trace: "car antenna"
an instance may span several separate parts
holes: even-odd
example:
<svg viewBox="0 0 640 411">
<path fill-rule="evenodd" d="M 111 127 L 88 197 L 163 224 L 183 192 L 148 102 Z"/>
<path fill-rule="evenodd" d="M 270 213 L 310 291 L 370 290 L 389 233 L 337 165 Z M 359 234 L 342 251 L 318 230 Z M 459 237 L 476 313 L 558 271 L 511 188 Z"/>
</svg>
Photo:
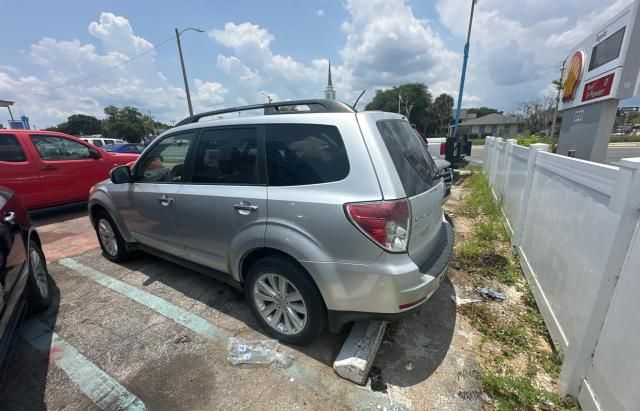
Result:
<svg viewBox="0 0 640 411">
<path fill-rule="evenodd" d="M 355 102 L 352 106 L 352 107 L 355 111 L 356 107 L 356 106 L 361 97 L 362 97 L 367 90 L 365 88 L 358 97 Z"/>
</svg>

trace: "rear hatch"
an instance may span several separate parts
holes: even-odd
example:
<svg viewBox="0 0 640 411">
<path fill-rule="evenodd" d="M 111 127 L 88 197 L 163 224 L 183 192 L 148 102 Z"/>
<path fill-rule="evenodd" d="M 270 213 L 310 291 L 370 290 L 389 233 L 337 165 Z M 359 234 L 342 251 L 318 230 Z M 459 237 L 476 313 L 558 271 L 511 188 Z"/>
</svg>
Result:
<svg viewBox="0 0 640 411">
<path fill-rule="evenodd" d="M 410 226 L 408 246 L 408 252 L 413 261 L 420 267 L 427 261 L 442 239 L 442 205 L 445 190 L 443 182 L 438 176 L 438 169 L 423 143 L 406 120 L 394 119 L 376 121 L 376 125 L 393 162 L 398 175 L 410 204 Z"/>
</svg>

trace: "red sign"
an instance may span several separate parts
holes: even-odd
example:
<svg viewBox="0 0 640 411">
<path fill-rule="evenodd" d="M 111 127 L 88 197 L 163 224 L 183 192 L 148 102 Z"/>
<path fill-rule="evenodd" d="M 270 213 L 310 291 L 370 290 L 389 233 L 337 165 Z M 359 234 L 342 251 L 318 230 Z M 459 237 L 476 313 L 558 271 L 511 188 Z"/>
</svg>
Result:
<svg viewBox="0 0 640 411">
<path fill-rule="evenodd" d="M 615 72 L 608 75 L 592 81 L 585 84 L 582 97 L 583 102 L 604 97 L 610 94 L 612 88 Z"/>
</svg>

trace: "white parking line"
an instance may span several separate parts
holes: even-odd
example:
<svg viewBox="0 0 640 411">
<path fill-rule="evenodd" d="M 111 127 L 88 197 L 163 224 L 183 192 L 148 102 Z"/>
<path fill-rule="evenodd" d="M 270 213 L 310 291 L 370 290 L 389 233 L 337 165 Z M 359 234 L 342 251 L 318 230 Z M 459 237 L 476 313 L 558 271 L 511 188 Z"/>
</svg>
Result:
<svg viewBox="0 0 640 411">
<path fill-rule="evenodd" d="M 95 403 L 98 408 L 105 410 L 141 411 L 146 409 L 144 403 L 115 380 L 81 354 L 77 349 L 68 343 L 39 320 L 32 318 L 24 322 L 20 331 L 24 339 L 38 351 L 48 356 L 80 389 L 87 396 Z"/>
<path fill-rule="evenodd" d="M 58 261 L 58 263 L 102 285 L 127 297 L 182 325 L 194 332 L 224 347 L 232 333 L 213 324 L 201 317 L 166 300 L 76 261 L 71 258 L 65 258 Z M 334 397 L 344 397 L 349 408 L 364 409 L 371 409 L 404 410 L 404 406 L 391 400 L 383 394 L 345 385 L 341 379 L 334 377 L 329 377 L 319 370 L 295 362 L 287 368 L 275 368 L 285 376 L 314 390 L 321 390 L 328 395 Z"/>
</svg>

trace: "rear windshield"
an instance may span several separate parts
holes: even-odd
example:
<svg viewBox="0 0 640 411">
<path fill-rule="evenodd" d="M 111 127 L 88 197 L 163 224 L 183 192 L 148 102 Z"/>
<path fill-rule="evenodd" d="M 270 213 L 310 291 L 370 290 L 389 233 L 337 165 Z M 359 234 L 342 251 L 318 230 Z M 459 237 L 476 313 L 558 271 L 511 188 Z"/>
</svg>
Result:
<svg viewBox="0 0 640 411">
<path fill-rule="evenodd" d="M 412 197 L 428 190 L 432 187 L 436 178 L 437 169 L 424 144 L 409 123 L 403 120 L 383 120 L 377 122 L 377 126 L 393 162 L 403 186 L 407 197 Z"/>
</svg>

